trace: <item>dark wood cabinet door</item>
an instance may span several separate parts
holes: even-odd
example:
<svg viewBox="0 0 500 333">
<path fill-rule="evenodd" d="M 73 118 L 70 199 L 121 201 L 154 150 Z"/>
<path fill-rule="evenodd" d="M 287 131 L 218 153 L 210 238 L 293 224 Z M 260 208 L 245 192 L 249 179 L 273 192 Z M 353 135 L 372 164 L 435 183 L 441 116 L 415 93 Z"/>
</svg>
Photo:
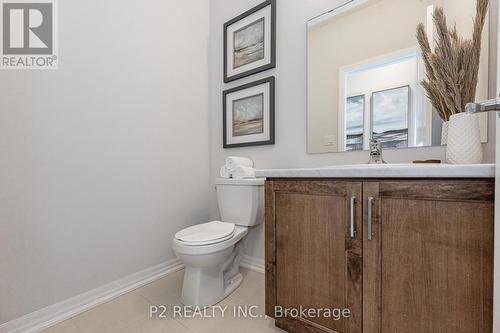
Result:
<svg viewBox="0 0 500 333">
<path fill-rule="evenodd" d="M 350 309 L 350 318 L 337 320 L 326 316 L 302 317 L 292 316 L 277 318 L 276 325 L 290 332 L 320 332 L 361 333 L 362 317 L 362 182 L 324 181 L 288 181 L 269 181 L 266 185 L 266 290 L 267 314 L 275 318 L 275 309 Z"/>
<path fill-rule="evenodd" d="M 402 332 L 425 333 L 492 333 L 494 202 L 494 181 L 445 181 L 408 181 L 364 183 L 365 221 L 364 238 L 363 317 L 363 333 L 398 333 Z M 372 197 L 372 240 L 368 240 L 368 201 Z"/>
</svg>

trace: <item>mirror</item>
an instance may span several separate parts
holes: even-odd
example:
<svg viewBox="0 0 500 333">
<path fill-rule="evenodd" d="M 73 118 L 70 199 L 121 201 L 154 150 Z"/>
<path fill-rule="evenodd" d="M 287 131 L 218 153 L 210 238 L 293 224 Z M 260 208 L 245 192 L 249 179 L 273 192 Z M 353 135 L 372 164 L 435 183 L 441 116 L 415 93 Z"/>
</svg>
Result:
<svg viewBox="0 0 500 333">
<path fill-rule="evenodd" d="M 432 107 L 421 84 L 425 76 L 424 67 L 416 37 L 416 25 L 421 22 L 426 25 L 429 40 L 433 40 L 433 28 L 432 13 L 435 6 L 443 6 L 450 25 L 456 23 L 459 33 L 465 37 L 471 37 L 476 0 L 353 0 L 308 22 L 308 153 L 320 153 L 368 150 L 370 138 L 380 139 L 385 149 L 433 146 L 442 145 L 443 121 Z M 487 21 L 484 29 L 478 87 L 476 97 L 477 101 L 488 99 L 488 72 L 489 34 Z M 487 115 L 482 114 L 480 120 L 483 143 L 487 141 Z"/>
</svg>

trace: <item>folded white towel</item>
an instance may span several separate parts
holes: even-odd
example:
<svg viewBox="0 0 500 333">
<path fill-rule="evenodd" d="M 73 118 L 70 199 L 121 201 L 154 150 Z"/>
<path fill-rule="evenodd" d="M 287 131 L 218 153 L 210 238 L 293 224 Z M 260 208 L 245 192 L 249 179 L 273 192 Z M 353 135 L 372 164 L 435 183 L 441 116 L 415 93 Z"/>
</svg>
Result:
<svg viewBox="0 0 500 333">
<path fill-rule="evenodd" d="M 229 170 L 228 170 L 226 166 L 222 166 L 220 170 L 220 177 L 225 178 L 230 178 L 231 176 L 231 174 Z"/>
<path fill-rule="evenodd" d="M 227 157 L 225 161 L 225 166 L 226 166 L 228 170 L 232 170 L 236 168 L 238 166 L 248 167 L 253 168 L 254 164 L 253 161 L 247 158 L 243 157 L 236 157 L 232 156 L 234 157 Z"/>
<path fill-rule="evenodd" d="M 239 166 L 238 166 L 231 170 L 230 169 L 230 173 L 233 179 L 234 178 L 239 179 L 248 178 L 255 178 L 255 169 L 251 167 Z"/>
</svg>

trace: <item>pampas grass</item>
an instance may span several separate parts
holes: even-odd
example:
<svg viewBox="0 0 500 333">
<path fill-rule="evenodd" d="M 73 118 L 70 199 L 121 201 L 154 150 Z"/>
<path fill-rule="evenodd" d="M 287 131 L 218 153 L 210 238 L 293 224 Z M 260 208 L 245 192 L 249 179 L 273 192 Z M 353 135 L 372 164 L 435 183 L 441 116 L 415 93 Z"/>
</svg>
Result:
<svg viewBox="0 0 500 333">
<path fill-rule="evenodd" d="M 421 49 L 426 71 L 426 77 L 422 83 L 429 99 L 441 118 L 446 122 L 454 114 L 464 112 L 466 104 L 475 100 L 480 61 L 482 34 L 489 6 L 489 0 L 477 0 L 472 39 L 467 39 L 459 35 L 455 26 L 448 28 L 447 20 L 442 7 L 436 7 L 433 14 L 433 18 L 436 29 L 436 46 L 434 50 L 431 49 L 424 25 L 422 23 L 417 26 L 417 39 Z"/>
</svg>

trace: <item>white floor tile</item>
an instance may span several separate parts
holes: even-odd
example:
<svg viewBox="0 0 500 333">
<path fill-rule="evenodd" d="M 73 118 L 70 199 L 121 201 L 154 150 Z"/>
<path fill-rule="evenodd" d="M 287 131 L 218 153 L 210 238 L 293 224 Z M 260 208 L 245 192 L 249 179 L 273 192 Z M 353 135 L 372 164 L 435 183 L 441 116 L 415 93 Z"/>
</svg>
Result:
<svg viewBox="0 0 500 333">
<path fill-rule="evenodd" d="M 193 333 L 189 329 L 185 327 L 178 322 L 172 319 L 168 318 L 158 319 L 160 318 L 154 318 L 144 317 L 134 321 L 128 325 L 119 327 L 115 327 L 115 329 L 110 330 L 109 333 Z"/>
<path fill-rule="evenodd" d="M 242 273 L 244 277 L 243 283 L 234 293 L 217 305 L 226 309 L 225 316 L 219 311 L 215 312 L 217 318 L 173 318 L 173 307 L 181 305 L 180 300 L 183 276 L 184 271 L 179 271 L 118 298 L 108 303 L 101 305 L 45 331 L 44 333 L 167 333 L 278 333 L 283 331 L 275 327 L 272 319 L 265 317 L 265 304 L 264 275 L 244 269 Z M 159 318 L 156 314 L 151 319 L 149 313 L 151 305 L 166 306 L 168 310 L 167 314 L 171 318 Z M 249 311 L 249 306 L 253 306 L 252 313 L 258 318 L 246 318 L 233 312 L 235 308 Z"/>
<path fill-rule="evenodd" d="M 138 293 L 148 300 L 150 304 L 160 306 L 166 306 L 170 308 L 177 305 L 181 305 L 180 300 L 181 295 L 184 270 L 182 270 L 171 274 L 166 277 L 147 285 L 137 290 Z"/>
<path fill-rule="evenodd" d="M 134 321 L 149 315 L 149 309 L 150 305 L 145 298 L 136 292 L 131 292 L 112 301 L 96 307 L 73 318 L 73 320 L 79 329 L 85 333 L 92 333 L 109 332 L 114 330 L 118 327 L 125 327 Z"/>
<path fill-rule="evenodd" d="M 245 269 L 244 268 L 241 272 L 244 278 L 242 283 L 238 289 L 233 292 L 232 297 L 239 299 L 243 301 L 248 301 L 253 298 L 257 294 L 264 293 L 264 288 L 265 282 L 263 274 L 258 273 Z"/>
</svg>

